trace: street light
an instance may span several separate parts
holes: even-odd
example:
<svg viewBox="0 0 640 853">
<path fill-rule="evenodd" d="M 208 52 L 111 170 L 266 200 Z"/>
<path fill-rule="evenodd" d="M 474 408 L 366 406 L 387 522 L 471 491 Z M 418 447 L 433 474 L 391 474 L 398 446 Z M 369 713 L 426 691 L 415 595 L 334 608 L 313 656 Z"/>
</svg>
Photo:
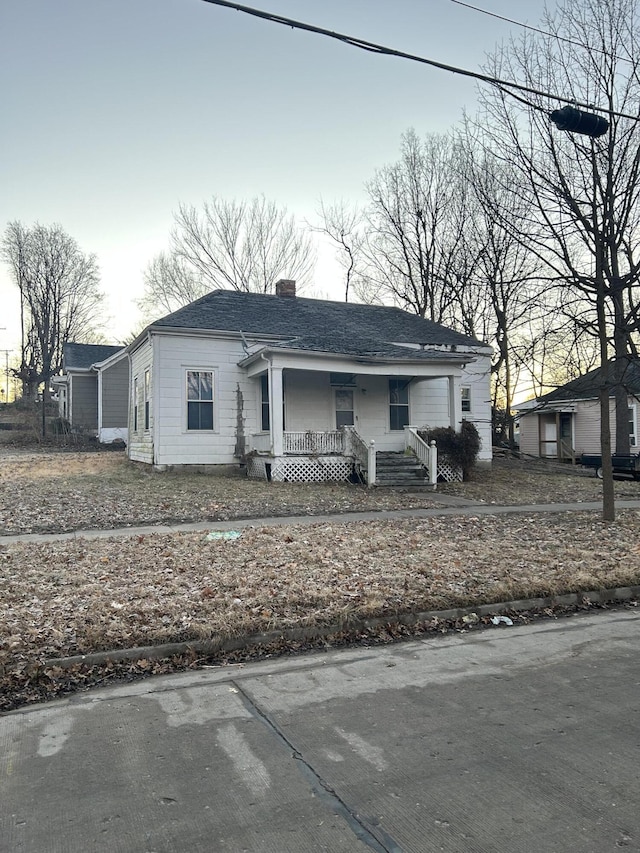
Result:
<svg viewBox="0 0 640 853">
<path fill-rule="evenodd" d="M 602 116 L 591 113 L 587 113 L 569 105 L 567 105 L 561 109 L 556 109 L 550 113 L 550 119 L 556 126 L 559 130 L 586 135 L 592 137 L 599 137 L 605 134 L 609 127 L 609 122 Z"/>
</svg>

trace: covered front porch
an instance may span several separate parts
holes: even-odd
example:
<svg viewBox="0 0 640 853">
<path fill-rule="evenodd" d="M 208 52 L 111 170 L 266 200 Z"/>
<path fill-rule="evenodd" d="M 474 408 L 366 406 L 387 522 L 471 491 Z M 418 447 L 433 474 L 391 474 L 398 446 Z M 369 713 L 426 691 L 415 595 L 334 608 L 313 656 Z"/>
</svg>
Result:
<svg viewBox="0 0 640 853">
<path fill-rule="evenodd" d="M 359 481 L 371 486 L 379 484 L 377 461 L 380 453 L 406 454 L 423 466 L 422 481 L 434 486 L 440 475 L 449 480 L 462 477 L 457 470 L 438 468 L 436 447 L 428 447 L 418 434 L 418 427 L 450 426 L 459 430 L 462 419 L 461 356 L 449 352 L 427 359 L 419 355 L 414 359 L 382 360 L 350 359 L 343 356 L 313 353 L 284 352 L 274 347 L 249 356 L 241 364 L 255 383 L 260 430 L 252 431 L 245 437 L 245 459 L 249 477 L 279 481 L 307 482 L 318 481 Z"/>
</svg>

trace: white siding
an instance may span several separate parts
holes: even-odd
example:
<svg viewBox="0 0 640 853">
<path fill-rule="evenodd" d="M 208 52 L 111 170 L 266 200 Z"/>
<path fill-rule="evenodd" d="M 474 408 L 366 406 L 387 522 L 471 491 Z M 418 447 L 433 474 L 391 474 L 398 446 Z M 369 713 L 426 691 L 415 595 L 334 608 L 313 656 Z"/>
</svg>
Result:
<svg viewBox="0 0 640 853">
<path fill-rule="evenodd" d="M 242 396 L 242 424 L 245 437 L 260 431 L 260 376 L 250 378 L 238 364 L 245 356 L 241 341 L 230 339 L 215 340 L 201 335 L 154 334 L 152 341 L 141 344 L 132 355 L 131 387 L 138 376 L 139 402 L 138 431 L 133 433 L 132 405 L 129 417 L 130 438 L 129 449 L 130 458 L 160 466 L 186 464 L 198 465 L 234 463 L 238 437 L 238 387 Z M 344 370 L 353 364 L 336 366 L 331 360 L 314 359 L 314 365 L 324 370 L 284 369 L 285 430 L 330 430 L 335 428 L 335 388 L 330 385 L 329 370 Z M 375 440 L 378 450 L 400 450 L 404 448 L 404 432 L 389 430 L 389 382 L 382 365 L 380 373 L 358 374 L 353 390 L 355 427 L 366 440 Z M 448 426 L 451 422 L 447 377 L 413 379 L 409 388 L 409 415 L 411 424 L 417 426 Z M 465 416 L 477 423 L 482 440 L 481 460 L 491 460 L 489 356 L 476 355 L 477 362 L 467 368 L 456 382 L 472 389 L 472 411 Z M 209 431 L 187 430 L 186 374 L 188 370 L 212 371 L 214 378 L 214 429 Z M 152 386 L 151 431 L 144 433 L 144 371 L 151 368 Z"/>
<path fill-rule="evenodd" d="M 160 465 L 185 464 L 228 464 L 238 461 L 234 455 L 237 437 L 237 389 L 239 384 L 243 399 L 243 416 L 245 436 L 257 430 L 257 398 L 260 383 L 248 379 L 245 372 L 236 364 L 245 356 L 240 341 L 226 340 L 214 340 L 200 336 L 196 337 L 160 335 L 154 337 L 155 362 L 153 375 L 158 386 L 153 397 L 154 405 L 155 464 Z M 214 376 L 214 431 L 187 430 L 186 375 L 188 370 L 210 370 Z"/>
<path fill-rule="evenodd" d="M 145 370 L 152 369 L 153 355 L 151 343 L 146 339 L 131 355 L 130 393 L 129 410 L 128 449 L 129 459 L 150 464 L 154 463 L 153 424 L 154 418 L 153 405 L 151 409 L 151 430 L 144 431 L 144 376 Z M 134 408 L 133 391 L 137 377 L 138 406 L 137 430 L 134 431 Z"/>
<path fill-rule="evenodd" d="M 335 429 L 335 413 L 333 407 L 333 390 L 330 386 L 328 373 L 322 372 L 284 370 L 285 423 L 285 430 L 296 431 L 311 430 L 326 431 Z M 358 393 L 354 387 L 354 406 Z"/>
<path fill-rule="evenodd" d="M 490 377 L 491 356 L 487 355 L 476 355 L 476 361 L 466 366 L 463 370 L 460 385 L 470 387 L 471 401 L 471 411 L 463 414 L 463 418 L 473 422 L 477 428 L 481 439 L 481 448 L 477 459 L 482 462 L 489 462 L 492 458 L 492 433 Z"/>
</svg>

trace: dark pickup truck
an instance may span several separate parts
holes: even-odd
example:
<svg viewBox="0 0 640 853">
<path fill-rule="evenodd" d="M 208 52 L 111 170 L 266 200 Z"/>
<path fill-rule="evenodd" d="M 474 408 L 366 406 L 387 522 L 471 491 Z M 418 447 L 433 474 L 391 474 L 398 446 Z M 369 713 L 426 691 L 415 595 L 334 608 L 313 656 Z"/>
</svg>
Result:
<svg viewBox="0 0 640 853">
<path fill-rule="evenodd" d="M 613 473 L 631 476 L 635 479 L 640 479 L 640 454 L 628 455 L 622 455 L 612 454 L 612 461 Z M 581 466 L 594 468 L 597 477 L 602 478 L 602 455 L 583 454 L 580 460 Z"/>
</svg>

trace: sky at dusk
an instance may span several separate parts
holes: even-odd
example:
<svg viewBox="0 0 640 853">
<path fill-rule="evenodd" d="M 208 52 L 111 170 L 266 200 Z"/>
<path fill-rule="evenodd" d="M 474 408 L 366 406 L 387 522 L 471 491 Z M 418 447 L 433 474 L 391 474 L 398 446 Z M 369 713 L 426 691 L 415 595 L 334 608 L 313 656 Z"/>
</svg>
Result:
<svg viewBox="0 0 640 853">
<path fill-rule="evenodd" d="M 2 83 L 2 131 L 0 135 L 0 230 L 15 219 L 26 225 L 59 223 L 84 251 L 97 254 L 105 295 L 105 334 L 110 342 L 120 343 L 139 321 L 134 300 L 143 294 L 143 270 L 154 255 L 167 248 L 174 212 L 180 203 L 199 205 L 212 195 L 240 200 L 262 195 L 283 205 L 301 221 L 317 221 L 318 201 L 364 201 L 364 185 L 377 169 L 398 159 L 401 134 L 413 126 L 419 135 L 447 130 L 461 118 L 463 109 L 475 112 L 476 82 L 402 59 L 374 55 L 321 36 L 287 28 L 198 0 L 3 0 L 0 11 L 0 72 Z M 519 33 L 518 28 L 446 0 L 256 0 L 248 5 L 475 71 L 498 42 Z M 0 349 L 16 349 L 19 341 L 17 292 L 5 265 L 0 270 Z M 480 0 L 474 5 L 533 25 L 539 22 L 543 0 Z M 315 293 L 341 299 L 342 284 L 329 252 L 322 250 L 312 288 Z"/>
</svg>

